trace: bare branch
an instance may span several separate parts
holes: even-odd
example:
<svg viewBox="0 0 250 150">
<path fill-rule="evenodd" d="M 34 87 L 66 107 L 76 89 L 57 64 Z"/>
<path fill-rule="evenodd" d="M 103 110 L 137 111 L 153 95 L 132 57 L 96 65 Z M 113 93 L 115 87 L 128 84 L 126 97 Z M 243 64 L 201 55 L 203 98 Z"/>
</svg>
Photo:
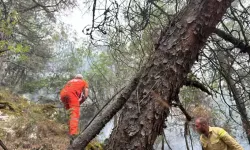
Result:
<svg viewBox="0 0 250 150">
<path fill-rule="evenodd" d="M 197 88 L 204 92 L 205 92 L 210 95 L 212 95 L 212 93 L 201 83 L 195 80 L 187 79 L 184 84 L 184 85 L 188 86 L 192 86 Z"/>
<path fill-rule="evenodd" d="M 174 107 L 178 106 L 184 115 L 185 115 L 186 119 L 188 122 L 192 120 L 193 117 L 188 114 L 188 113 L 181 103 L 179 99 L 179 97 L 177 94 L 175 100 L 176 103 L 172 103 L 172 106 L 176 106 Z"/>
<path fill-rule="evenodd" d="M 244 43 L 244 42 L 234 37 L 230 34 L 227 33 L 222 30 L 218 29 L 215 29 L 214 33 L 215 33 L 220 37 L 229 42 L 233 44 L 235 47 L 240 49 L 242 53 L 247 53 L 250 57 L 250 45 L 249 47 L 248 43 Z"/>
<path fill-rule="evenodd" d="M 7 49 L 3 49 L 5 50 L 0 50 L 0 54 L 4 53 L 5 52 L 9 50 Z"/>
<path fill-rule="evenodd" d="M 8 150 L 6 146 L 5 146 L 1 140 L 0 139 L 0 144 L 3 149 L 4 150 Z"/>
</svg>

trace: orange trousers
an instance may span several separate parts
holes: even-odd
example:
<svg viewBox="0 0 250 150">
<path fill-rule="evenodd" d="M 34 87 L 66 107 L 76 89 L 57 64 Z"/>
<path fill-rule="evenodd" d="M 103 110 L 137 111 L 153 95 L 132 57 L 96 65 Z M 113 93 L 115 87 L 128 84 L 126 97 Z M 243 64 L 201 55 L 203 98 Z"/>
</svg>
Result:
<svg viewBox="0 0 250 150">
<path fill-rule="evenodd" d="M 63 93 L 59 96 L 61 97 L 61 101 L 62 101 L 66 109 L 70 111 L 69 122 L 69 134 L 71 135 L 78 134 L 78 126 L 80 114 L 80 108 L 79 99 L 76 94 L 72 93 Z"/>
</svg>

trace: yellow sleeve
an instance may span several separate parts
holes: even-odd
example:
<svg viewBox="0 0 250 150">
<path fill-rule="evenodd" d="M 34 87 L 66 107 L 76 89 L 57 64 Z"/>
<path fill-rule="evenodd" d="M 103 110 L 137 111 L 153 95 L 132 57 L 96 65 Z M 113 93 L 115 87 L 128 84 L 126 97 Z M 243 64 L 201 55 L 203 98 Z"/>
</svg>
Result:
<svg viewBox="0 0 250 150">
<path fill-rule="evenodd" d="M 219 132 L 219 136 L 221 140 L 227 144 L 232 150 L 245 150 L 240 146 L 242 145 L 239 145 L 237 141 L 232 137 L 223 129 L 222 128 Z"/>
</svg>

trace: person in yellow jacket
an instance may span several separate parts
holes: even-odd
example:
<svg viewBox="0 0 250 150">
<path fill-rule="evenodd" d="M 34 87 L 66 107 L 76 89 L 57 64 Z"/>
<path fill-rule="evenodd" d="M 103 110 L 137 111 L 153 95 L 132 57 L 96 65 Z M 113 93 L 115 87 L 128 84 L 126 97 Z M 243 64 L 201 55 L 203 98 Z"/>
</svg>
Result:
<svg viewBox="0 0 250 150">
<path fill-rule="evenodd" d="M 244 150 L 234 138 L 227 133 L 224 129 L 217 127 L 210 127 L 208 122 L 207 119 L 203 118 L 204 117 L 200 117 L 195 120 L 195 127 L 197 131 L 201 134 L 200 137 L 200 139 L 203 150 Z"/>
</svg>

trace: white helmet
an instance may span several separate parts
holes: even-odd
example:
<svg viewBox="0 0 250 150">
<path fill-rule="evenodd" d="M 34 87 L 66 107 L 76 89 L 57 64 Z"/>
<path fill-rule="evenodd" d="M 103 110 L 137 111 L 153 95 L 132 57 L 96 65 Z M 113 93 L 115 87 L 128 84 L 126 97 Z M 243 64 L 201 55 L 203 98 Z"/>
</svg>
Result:
<svg viewBox="0 0 250 150">
<path fill-rule="evenodd" d="M 83 76 L 81 74 L 77 74 L 75 77 L 75 79 L 83 79 Z"/>
</svg>

